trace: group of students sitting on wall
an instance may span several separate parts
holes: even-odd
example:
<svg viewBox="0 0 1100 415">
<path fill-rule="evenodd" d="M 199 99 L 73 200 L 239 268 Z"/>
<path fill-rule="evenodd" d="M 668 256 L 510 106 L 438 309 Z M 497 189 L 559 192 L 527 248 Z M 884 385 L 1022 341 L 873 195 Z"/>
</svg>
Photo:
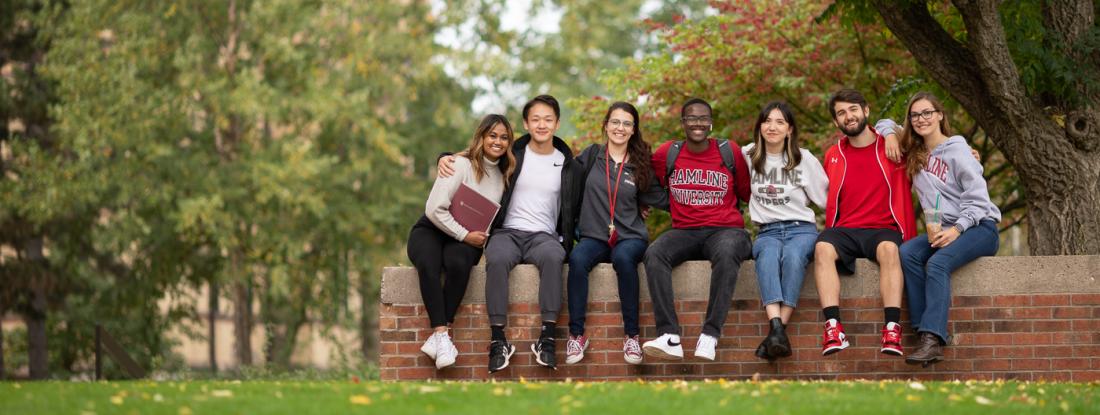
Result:
<svg viewBox="0 0 1100 415">
<path fill-rule="evenodd" d="M 885 307 L 880 351 L 925 366 L 942 360 L 951 298 L 949 273 L 981 256 L 996 255 L 1000 212 L 990 200 L 981 165 L 963 137 L 952 134 L 942 103 L 930 93 L 917 93 L 909 101 L 903 127 L 888 119 L 868 126 L 869 105 L 860 92 L 846 88 L 833 94 L 826 106 L 843 137 L 824 153 L 823 164 L 809 151 L 800 147 L 798 125 L 788 104 L 774 101 L 763 107 L 753 127 L 753 143 L 743 148 L 731 141 L 712 138 L 712 107 L 702 99 L 689 99 L 680 110 L 684 137 L 666 142 L 653 151 L 645 140 L 637 108 L 626 102 L 611 103 L 602 121 L 603 144 L 592 144 L 576 156 L 556 134 L 561 110 L 555 98 L 543 94 L 528 101 L 522 111 L 525 134 L 517 139 L 506 117 L 490 114 L 481 121 L 467 150 L 439 158 L 439 173 L 420 219 L 409 234 L 408 255 L 419 275 L 421 294 L 434 332 L 421 348 L 440 369 L 453 365 L 458 354 L 449 333 L 472 270 L 484 251 L 486 275 L 485 294 L 491 334 L 488 363 L 489 373 L 505 369 L 517 348 L 505 337 L 510 269 L 520 263 L 535 264 L 540 274 L 541 335 L 530 347 L 538 365 L 557 368 L 555 329 L 561 307 L 563 263 L 568 263 L 569 336 L 565 344 L 566 364 L 579 363 L 590 345 L 585 329 L 589 271 L 599 262 L 610 262 L 616 272 L 624 330 L 623 357 L 628 364 L 641 364 L 645 357 L 680 361 L 685 356 L 673 297 L 672 268 L 688 260 L 708 260 L 712 266 L 706 315 L 694 351 L 695 358 L 711 361 L 730 306 L 741 261 L 753 258 L 762 302 L 770 330 L 754 354 L 769 361 L 791 356 L 792 347 L 785 329 L 798 301 L 806 268 L 812 260 L 823 316 L 822 355 L 837 353 L 850 345 L 840 319 L 840 274 L 853 275 L 856 258 L 867 258 L 879 264 L 881 296 Z M 488 233 L 462 228 L 449 213 L 451 198 L 462 183 L 501 205 Z M 639 326 L 639 263 L 644 263 L 658 337 L 642 343 Z M 920 334 L 917 349 L 905 356 L 901 342 L 900 309 L 903 291 L 907 293 L 913 330 Z M 651 244 L 644 218 L 649 206 L 670 211 L 672 226 Z M 917 236 L 912 196 L 913 186 L 926 215 L 926 234 Z M 758 232 L 753 242 L 738 204 L 745 203 Z M 825 210 L 824 230 L 819 232 L 810 202 Z"/>
</svg>

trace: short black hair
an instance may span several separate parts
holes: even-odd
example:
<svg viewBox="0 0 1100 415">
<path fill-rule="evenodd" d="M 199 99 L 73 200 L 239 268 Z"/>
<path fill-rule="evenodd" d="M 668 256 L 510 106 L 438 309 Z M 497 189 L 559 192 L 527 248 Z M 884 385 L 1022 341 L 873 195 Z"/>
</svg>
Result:
<svg viewBox="0 0 1100 415">
<path fill-rule="evenodd" d="M 704 105 L 713 116 L 713 110 L 709 103 L 701 98 L 697 98 L 693 97 L 683 104 L 681 111 L 681 117 L 685 113 L 687 108 L 692 105 L 699 104 Z"/>
<path fill-rule="evenodd" d="M 548 106 L 552 108 L 555 114 L 555 118 L 560 119 L 560 107 L 558 101 L 553 96 L 544 94 L 535 97 L 530 100 L 524 105 L 522 113 L 523 119 L 526 120 L 530 109 L 535 105 L 540 103 Z"/>
<path fill-rule="evenodd" d="M 827 109 L 831 119 L 836 118 L 835 102 L 846 102 L 859 104 L 862 107 L 866 108 L 868 105 L 867 101 L 861 93 L 853 89 L 845 88 L 834 93 L 830 98 L 827 105 L 828 105 Z"/>
</svg>

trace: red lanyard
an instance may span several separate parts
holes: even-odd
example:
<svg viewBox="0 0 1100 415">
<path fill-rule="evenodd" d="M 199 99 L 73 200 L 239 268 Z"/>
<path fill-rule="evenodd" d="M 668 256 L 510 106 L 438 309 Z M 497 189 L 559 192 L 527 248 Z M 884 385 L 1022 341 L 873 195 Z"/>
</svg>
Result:
<svg viewBox="0 0 1100 415">
<path fill-rule="evenodd" d="M 610 172 L 610 164 L 613 160 L 610 155 L 609 148 L 608 146 L 606 149 L 606 157 L 605 168 L 607 183 L 607 189 L 610 208 L 610 218 L 608 227 L 610 236 L 615 230 L 614 222 L 616 201 L 618 192 L 621 186 L 620 181 L 622 173 L 628 160 L 628 155 L 624 156 L 623 162 L 619 164 L 618 171 L 615 183 L 616 184 L 614 192 L 612 192 Z"/>
</svg>

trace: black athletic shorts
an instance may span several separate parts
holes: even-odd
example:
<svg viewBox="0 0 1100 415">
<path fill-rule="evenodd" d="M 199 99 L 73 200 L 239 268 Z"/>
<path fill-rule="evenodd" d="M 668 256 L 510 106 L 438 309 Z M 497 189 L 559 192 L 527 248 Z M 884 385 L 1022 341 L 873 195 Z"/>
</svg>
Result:
<svg viewBox="0 0 1100 415">
<path fill-rule="evenodd" d="M 855 260 L 859 258 L 867 258 L 877 263 L 876 253 L 877 247 L 881 242 L 893 242 L 900 248 L 903 239 L 901 233 L 893 229 L 841 228 L 826 228 L 819 235 L 816 242 L 825 242 L 833 245 L 838 255 L 836 263 L 838 274 L 851 275 L 855 273 Z"/>
</svg>

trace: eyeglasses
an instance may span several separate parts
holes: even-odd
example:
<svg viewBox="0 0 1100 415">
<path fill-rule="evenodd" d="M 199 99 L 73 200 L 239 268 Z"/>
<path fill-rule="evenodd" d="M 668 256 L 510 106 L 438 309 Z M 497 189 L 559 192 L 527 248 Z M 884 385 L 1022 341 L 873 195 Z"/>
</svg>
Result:
<svg viewBox="0 0 1100 415">
<path fill-rule="evenodd" d="M 685 116 L 681 118 L 683 123 L 688 124 L 709 124 L 712 122 L 712 118 L 709 116 Z"/>
<path fill-rule="evenodd" d="M 918 117 L 923 119 L 927 121 L 931 120 L 934 113 L 940 112 L 936 110 L 927 110 L 920 112 L 910 112 L 909 117 L 911 121 L 917 121 Z"/>
<path fill-rule="evenodd" d="M 612 119 L 607 122 L 607 126 L 614 128 L 622 126 L 621 127 L 629 129 L 634 127 L 635 123 L 631 121 L 624 121 L 616 119 Z"/>
</svg>

